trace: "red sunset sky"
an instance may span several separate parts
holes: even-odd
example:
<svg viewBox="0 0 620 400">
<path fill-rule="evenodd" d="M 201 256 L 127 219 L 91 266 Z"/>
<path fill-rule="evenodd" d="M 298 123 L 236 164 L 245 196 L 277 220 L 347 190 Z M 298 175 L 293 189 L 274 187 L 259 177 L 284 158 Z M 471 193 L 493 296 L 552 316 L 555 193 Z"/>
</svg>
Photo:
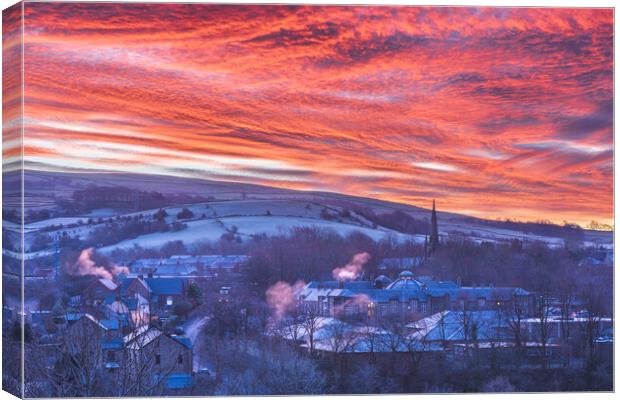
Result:
<svg viewBox="0 0 620 400">
<path fill-rule="evenodd" d="M 426 206 L 436 197 L 440 209 L 489 218 L 548 219 L 586 224 L 591 220 L 613 223 L 613 13 L 611 9 L 440 8 L 404 7 L 330 7 L 27 3 L 25 10 L 25 166 L 40 169 L 90 169 L 164 174 L 246 182 L 308 190 L 326 190 Z"/>
</svg>

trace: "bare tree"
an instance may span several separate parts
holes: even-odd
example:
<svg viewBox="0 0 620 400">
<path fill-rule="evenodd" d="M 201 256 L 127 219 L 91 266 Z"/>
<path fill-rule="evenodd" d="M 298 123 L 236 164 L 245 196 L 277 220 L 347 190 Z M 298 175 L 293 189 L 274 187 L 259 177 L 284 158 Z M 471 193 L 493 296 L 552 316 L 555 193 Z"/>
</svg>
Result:
<svg viewBox="0 0 620 400">
<path fill-rule="evenodd" d="M 547 347 L 549 343 L 551 332 L 551 324 L 549 320 L 551 315 L 551 300 L 550 291 L 544 290 L 539 293 L 537 305 L 535 313 L 537 324 L 536 334 L 538 341 L 541 344 L 542 358 L 541 357 L 543 369 L 547 367 Z"/>
<path fill-rule="evenodd" d="M 365 325 L 360 327 L 358 331 L 360 335 L 360 343 L 364 344 L 367 350 L 371 355 L 371 363 L 376 361 L 375 353 L 378 348 L 380 344 L 381 332 L 382 332 L 380 328 L 374 325 Z"/>
<path fill-rule="evenodd" d="M 584 311 L 584 315 L 583 320 L 580 324 L 582 335 L 582 345 L 584 352 L 586 364 L 586 368 L 590 370 L 595 368 L 596 354 L 595 340 L 599 334 L 600 322 L 604 314 L 605 306 L 603 297 L 597 289 L 603 285 L 595 279 L 592 279 L 584 285 L 580 296 L 583 303 Z"/>
<path fill-rule="evenodd" d="M 411 371 L 414 376 L 418 373 L 419 368 L 422 363 L 425 352 L 430 349 L 431 344 L 428 340 L 428 336 L 436 324 L 427 319 L 421 319 L 416 322 L 416 331 L 410 334 L 404 335 L 405 345 L 408 351 L 409 357 L 411 364 Z M 443 324 L 444 318 L 444 314 L 442 312 L 439 323 Z"/>
<path fill-rule="evenodd" d="M 352 326 L 338 320 L 335 320 L 324 328 L 327 338 L 326 340 L 329 351 L 335 355 L 346 352 L 353 351 L 356 344 L 360 337 L 360 333 L 355 330 Z"/>
<path fill-rule="evenodd" d="M 395 353 L 403 350 L 406 343 L 406 338 L 407 334 L 406 329 L 406 321 L 398 314 L 398 313 L 385 315 L 379 318 L 378 324 L 384 332 L 380 337 L 380 342 L 383 349 L 386 349 L 393 353 Z"/>
<path fill-rule="evenodd" d="M 475 311 L 470 306 L 467 298 L 461 298 L 461 310 L 457 312 L 458 319 L 461 326 L 463 338 L 463 342 L 465 346 L 465 354 L 468 361 L 472 361 L 472 353 L 471 349 L 472 345 L 477 348 L 478 344 L 478 334 L 479 324 L 475 316 Z"/>
<path fill-rule="evenodd" d="M 45 353 L 45 357 L 53 356 L 53 366 L 48 367 L 45 359 L 39 360 L 42 373 L 46 375 L 50 386 L 51 395 L 61 397 L 95 397 L 104 395 L 107 384 L 107 380 L 103 366 L 103 353 L 102 344 L 106 330 L 101 326 L 94 319 L 84 316 L 69 329 L 61 342 L 55 355 Z"/>
<path fill-rule="evenodd" d="M 507 327 L 510 333 L 511 338 L 514 344 L 515 355 L 517 359 L 518 363 L 523 355 L 523 347 L 525 339 L 524 337 L 525 333 L 525 320 L 527 317 L 527 309 L 523 303 L 518 299 L 516 295 L 513 295 L 513 298 L 509 301 L 500 304 L 500 312 Z"/>
<path fill-rule="evenodd" d="M 176 370 L 179 361 L 183 361 L 183 355 L 180 344 L 173 344 L 174 340 L 155 328 L 148 328 L 142 331 L 138 331 L 128 337 L 125 353 L 119 371 L 123 371 L 114 394 L 120 397 L 153 396 L 163 395 L 166 381 L 170 373 Z"/>
<path fill-rule="evenodd" d="M 301 312 L 301 323 L 303 327 L 306 338 L 307 337 L 310 353 L 313 356 L 315 349 L 315 336 L 317 331 L 320 327 L 320 323 L 323 318 L 320 313 L 320 311 L 318 303 L 309 303 L 304 306 Z"/>
</svg>

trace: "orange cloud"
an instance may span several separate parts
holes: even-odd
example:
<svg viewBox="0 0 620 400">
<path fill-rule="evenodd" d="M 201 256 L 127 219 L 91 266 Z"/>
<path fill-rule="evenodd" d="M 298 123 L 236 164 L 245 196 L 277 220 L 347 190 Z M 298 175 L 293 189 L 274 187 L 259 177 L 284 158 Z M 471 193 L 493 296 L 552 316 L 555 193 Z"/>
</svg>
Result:
<svg viewBox="0 0 620 400">
<path fill-rule="evenodd" d="M 82 168 L 170 174 L 251 182 L 291 188 L 328 190 L 422 205 L 437 197 L 445 210 L 472 212 L 485 217 L 549 218 L 556 220 L 612 222 L 613 14 L 612 9 L 262 6 L 179 4 L 107 4 L 27 3 L 25 7 L 25 94 L 26 164 L 40 168 Z"/>
</svg>

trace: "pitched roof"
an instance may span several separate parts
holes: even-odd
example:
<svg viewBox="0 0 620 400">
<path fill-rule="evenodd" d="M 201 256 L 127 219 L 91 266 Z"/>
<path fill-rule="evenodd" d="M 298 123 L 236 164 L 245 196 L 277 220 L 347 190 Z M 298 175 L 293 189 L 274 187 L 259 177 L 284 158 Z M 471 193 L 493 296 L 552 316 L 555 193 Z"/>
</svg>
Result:
<svg viewBox="0 0 620 400">
<path fill-rule="evenodd" d="M 122 296 L 126 295 L 127 291 L 132 283 L 135 281 L 139 284 L 143 286 L 149 293 L 151 290 L 148 284 L 144 280 L 137 277 L 129 277 L 129 276 L 122 279 L 120 284 L 121 290 L 120 288 L 121 294 Z"/>
<path fill-rule="evenodd" d="M 154 294 L 167 296 L 168 295 L 181 295 L 183 292 L 183 279 L 179 278 L 146 278 L 144 279 Z"/>
<path fill-rule="evenodd" d="M 147 329 L 143 330 L 139 328 L 135 331 L 128 335 L 124 338 L 127 348 L 138 350 L 146 346 L 162 335 L 163 333 L 157 329 L 147 327 Z"/>
<path fill-rule="evenodd" d="M 508 327 L 507 319 L 500 312 L 494 311 L 470 311 L 466 312 L 458 311 L 444 311 L 419 320 L 407 326 L 415 330 L 413 334 L 424 340 L 431 341 L 462 341 L 467 338 L 473 341 L 474 337 L 478 340 L 488 340 L 507 339 L 504 329 Z M 464 331 L 467 328 L 469 332 Z"/>
<path fill-rule="evenodd" d="M 108 289 L 108 290 L 113 291 L 117 289 L 118 285 L 111 280 L 106 278 L 101 278 L 97 280 Z"/>
<path fill-rule="evenodd" d="M 336 281 L 312 281 L 299 291 L 297 295 L 308 301 L 317 301 L 319 296 L 324 297 L 355 297 L 359 295 L 366 295 L 371 301 L 384 302 L 393 300 L 404 301 L 415 299 L 425 301 L 429 296 L 436 297 L 448 296 L 452 299 L 465 298 L 471 300 L 483 299 L 490 300 L 508 300 L 515 296 L 528 296 L 529 292 L 521 288 L 503 287 L 462 287 L 451 281 L 435 281 L 431 280 L 423 282 L 404 275 L 383 289 L 376 289 L 371 281 L 353 281 L 340 283 Z"/>
<path fill-rule="evenodd" d="M 170 337 L 184 346 L 189 349 L 192 349 L 193 346 L 190 339 L 186 336 L 176 335 L 170 335 Z"/>
</svg>

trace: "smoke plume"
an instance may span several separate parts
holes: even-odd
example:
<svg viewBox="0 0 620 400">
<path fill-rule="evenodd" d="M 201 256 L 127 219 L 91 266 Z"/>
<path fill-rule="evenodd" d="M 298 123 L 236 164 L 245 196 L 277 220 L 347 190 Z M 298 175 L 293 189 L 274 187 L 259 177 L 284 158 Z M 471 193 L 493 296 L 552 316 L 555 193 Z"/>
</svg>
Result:
<svg viewBox="0 0 620 400">
<path fill-rule="evenodd" d="M 95 250 L 91 247 L 82 251 L 75 264 L 71 267 L 67 268 L 67 272 L 71 275 L 84 276 L 89 275 L 112 280 L 115 275 L 122 273 L 128 273 L 129 271 L 127 267 L 123 266 L 112 265 L 109 270 L 102 266 L 97 266 L 95 261 L 92 260 L 92 256 Z"/>
<path fill-rule="evenodd" d="M 355 254 L 349 263 L 343 267 L 335 268 L 332 272 L 334 279 L 341 282 L 346 281 L 350 281 L 356 279 L 362 273 L 364 264 L 369 261 L 371 257 L 369 253 L 365 252 L 361 253 Z"/>
<path fill-rule="evenodd" d="M 282 319 L 290 309 L 291 310 L 295 303 L 295 293 L 306 285 L 303 281 L 298 281 L 293 285 L 291 285 L 286 282 L 279 281 L 267 289 L 266 294 L 266 300 L 269 305 L 274 311 L 274 318 L 278 320 Z"/>
<path fill-rule="evenodd" d="M 361 312 L 362 314 L 365 310 L 364 308 L 370 303 L 370 299 L 367 295 L 363 294 L 359 294 L 354 297 L 335 307 L 334 310 L 334 314 L 338 316 L 346 315 L 347 311 L 350 311 L 355 314 Z"/>
</svg>

